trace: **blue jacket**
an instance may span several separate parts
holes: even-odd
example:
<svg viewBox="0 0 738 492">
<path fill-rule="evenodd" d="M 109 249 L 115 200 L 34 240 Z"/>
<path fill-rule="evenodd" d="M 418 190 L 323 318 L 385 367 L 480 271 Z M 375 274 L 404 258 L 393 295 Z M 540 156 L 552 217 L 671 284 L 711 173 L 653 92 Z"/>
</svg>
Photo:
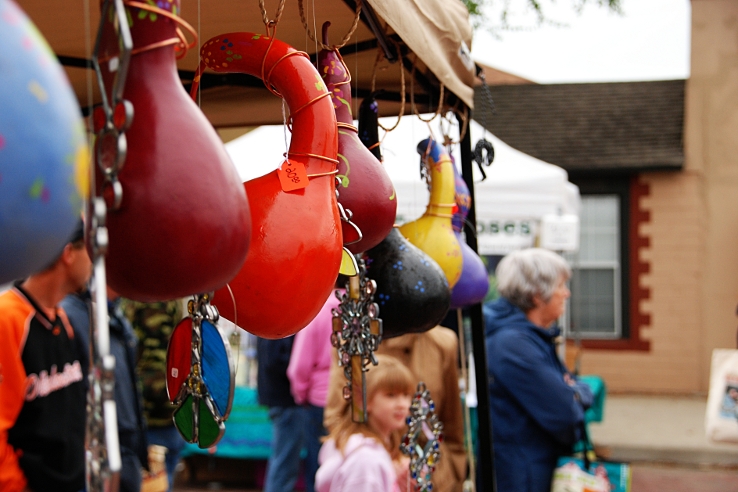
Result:
<svg viewBox="0 0 738 492">
<path fill-rule="evenodd" d="M 121 490 L 138 490 L 135 486 L 136 478 L 140 479 L 140 466 L 148 467 L 148 458 L 145 420 L 143 416 L 143 403 L 136 369 L 137 339 L 129 321 L 125 318 L 119 307 L 120 299 L 108 302 L 110 345 L 110 352 L 115 358 L 115 377 L 114 396 L 116 407 L 119 440 L 123 462 L 123 468 L 121 472 Z M 69 294 L 61 303 L 73 327 L 86 384 L 90 366 L 90 320 L 89 303 L 90 295 L 87 291 L 81 294 Z M 129 486 L 127 479 L 133 477 L 133 482 Z"/>
<path fill-rule="evenodd" d="M 566 383 L 563 376 L 568 372 L 557 356 L 553 340 L 560 332 L 558 328 L 544 330 L 530 322 L 522 311 L 503 298 L 484 306 L 485 332 L 495 467 L 498 492 L 550 492 L 551 479 L 559 456 L 569 453 L 579 436 L 579 430 L 584 418 L 584 408 L 592 404 L 592 393 L 584 383 L 577 383 L 573 386 Z"/>
<path fill-rule="evenodd" d="M 290 382 L 287 375 L 287 370 L 294 341 L 294 335 L 286 338 L 273 340 L 269 339 L 257 338 L 257 361 L 259 369 L 257 375 L 257 391 L 259 404 L 270 407 L 292 407 L 297 406 L 291 393 Z"/>
</svg>

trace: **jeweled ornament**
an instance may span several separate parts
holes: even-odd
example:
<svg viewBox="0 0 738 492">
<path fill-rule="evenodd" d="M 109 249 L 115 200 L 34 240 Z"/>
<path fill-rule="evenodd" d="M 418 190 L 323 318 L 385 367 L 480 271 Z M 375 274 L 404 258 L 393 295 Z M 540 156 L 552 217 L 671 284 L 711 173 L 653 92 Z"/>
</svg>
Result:
<svg viewBox="0 0 738 492">
<path fill-rule="evenodd" d="M 408 429 L 407 433 L 403 436 L 400 447 L 400 451 L 409 457 L 410 476 L 415 480 L 415 492 L 429 492 L 433 490 L 432 475 L 441 457 L 440 444 L 443 439 L 443 423 L 439 421 L 435 411 L 435 405 L 425 384 L 422 380 L 418 385 L 410 406 L 410 415 L 407 419 Z"/>
<path fill-rule="evenodd" d="M 376 282 L 366 277 L 366 270 L 363 260 L 358 260 L 359 269 L 358 274 L 349 278 L 345 293 L 337 290 L 335 294 L 340 301 L 339 307 L 333 309 L 333 331 L 331 335 L 331 344 L 337 349 L 339 366 L 343 367 L 344 375 L 347 381 L 343 389 L 343 398 L 351 401 L 351 414 L 353 422 L 366 422 L 368 416 L 366 410 L 366 372 L 369 368 L 369 364 L 377 365 L 377 360 L 374 353 L 382 339 L 383 331 L 383 321 L 379 317 L 379 309 L 374 300 L 376 289 Z"/>
</svg>

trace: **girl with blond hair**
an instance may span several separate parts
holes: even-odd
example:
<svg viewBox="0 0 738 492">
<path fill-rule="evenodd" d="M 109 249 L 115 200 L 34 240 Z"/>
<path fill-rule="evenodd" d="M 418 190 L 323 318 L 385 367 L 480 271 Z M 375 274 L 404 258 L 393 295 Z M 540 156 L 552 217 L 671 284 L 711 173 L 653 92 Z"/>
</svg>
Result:
<svg viewBox="0 0 738 492">
<path fill-rule="evenodd" d="M 367 423 L 357 423 L 352 420 L 350 402 L 346 401 L 342 412 L 343 418 L 331 431 L 321 449 L 319 456 L 320 467 L 316 475 L 315 483 L 317 492 L 403 492 L 408 490 L 408 459 L 400 455 L 399 446 L 402 434 L 406 428 L 406 421 L 415 385 L 411 372 L 396 358 L 384 355 L 376 355 L 379 364 L 366 372 L 367 386 Z"/>
</svg>

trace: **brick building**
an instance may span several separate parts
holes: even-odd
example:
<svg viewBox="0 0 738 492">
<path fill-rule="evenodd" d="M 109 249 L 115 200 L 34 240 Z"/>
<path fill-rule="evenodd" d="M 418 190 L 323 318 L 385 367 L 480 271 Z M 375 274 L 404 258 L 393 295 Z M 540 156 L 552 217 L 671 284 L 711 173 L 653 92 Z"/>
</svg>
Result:
<svg viewBox="0 0 738 492">
<path fill-rule="evenodd" d="M 613 392 L 698 393 L 707 391 L 712 348 L 736 346 L 738 287 L 738 76 L 738 3 L 728 0 L 692 0 L 691 78 L 687 80 L 624 83 L 535 85 L 522 82 L 490 87 L 497 114 L 487 118 L 487 128 L 508 144 L 535 157 L 563 167 L 582 193 L 582 247 L 578 255 L 570 259 L 576 267 L 573 279 L 572 322 L 583 338 L 582 372 L 602 375 Z M 484 92 L 478 87 L 476 108 L 482 108 Z"/>
</svg>

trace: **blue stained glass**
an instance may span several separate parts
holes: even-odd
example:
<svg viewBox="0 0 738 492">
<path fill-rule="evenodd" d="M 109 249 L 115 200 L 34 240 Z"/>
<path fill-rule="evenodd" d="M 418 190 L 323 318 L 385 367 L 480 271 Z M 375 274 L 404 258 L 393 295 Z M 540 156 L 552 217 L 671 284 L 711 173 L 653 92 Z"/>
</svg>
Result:
<svg viewBox="0 0 738 492">
<path fill-rule="evenodd" d="M 226 416 L 229 412 L 232 400 L 233 389 L 231 385 L 231 376 L 227 350 L 220 333 L 214 325 L 207 320 L 203 320 L 201 329 L 202 347 L 202 375 L 206 386 L 217 407 L 221 417 Z"/>
</svg>

